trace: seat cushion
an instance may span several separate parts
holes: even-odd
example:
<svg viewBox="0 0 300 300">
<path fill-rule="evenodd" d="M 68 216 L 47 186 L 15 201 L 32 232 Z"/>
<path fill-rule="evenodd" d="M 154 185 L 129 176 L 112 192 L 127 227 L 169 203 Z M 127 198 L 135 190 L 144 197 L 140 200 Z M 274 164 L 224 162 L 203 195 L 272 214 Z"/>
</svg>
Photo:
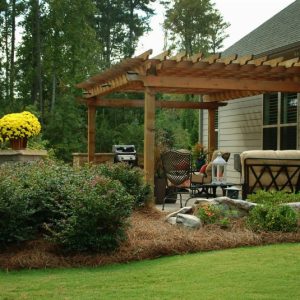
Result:
<svg viewBox="0 0 300 300">
<path fill-rule="evenodd" d="M 208 165 L 209 164 L 205 164 L 200 168 L 199 172 L 202 173 L 206 173 L 206 169 Z"/>
</svg>

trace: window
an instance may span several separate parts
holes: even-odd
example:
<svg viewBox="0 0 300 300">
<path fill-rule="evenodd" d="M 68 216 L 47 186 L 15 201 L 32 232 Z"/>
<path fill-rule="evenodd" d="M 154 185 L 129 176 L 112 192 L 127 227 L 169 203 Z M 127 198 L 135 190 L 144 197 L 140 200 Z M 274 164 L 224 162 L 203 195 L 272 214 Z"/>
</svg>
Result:
<svg viewBox="0 0 300 300">
<path fill-rule="evenodd" d="M 297 149 L 297 113 L 298 101 L 297 94 L 293 93 L 274 93 L 270 94 L 265 94 L 263 101 L 263 150 L 274 150 L 281 149 L 279 150 L 293 149 Z"/>
<path fill-rule="evenodd" d="M 219 113 L 218 108 L 215 112 L 215 118 L 214 122 L 215 128 L 215 143 L 216 145 L 215 146 L 217 150 L 219 147 L 218 131 L 218 125 L 219 117 Z"/>
</svg>

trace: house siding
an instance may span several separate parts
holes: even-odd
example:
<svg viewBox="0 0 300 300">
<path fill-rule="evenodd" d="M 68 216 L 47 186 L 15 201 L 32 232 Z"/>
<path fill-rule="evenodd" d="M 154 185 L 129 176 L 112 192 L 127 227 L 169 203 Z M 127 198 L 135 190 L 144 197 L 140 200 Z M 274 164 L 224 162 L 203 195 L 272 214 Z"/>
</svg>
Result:
<svg viewBox="0 0 300 300">
<path fill-rule="evenodd" d="M 297 118 L 297 148 L 299 151 L 300 145 L 300 111 L 299 107 L 300 103 L 300 93 L 297 94 L 298 103 Z"/>
<path fill-rule="evenodd" d="M 259 95 L 257 96 L 244 98 L 230 101 L 227 106 L 219 108 L 218 137 L 219 145 L 219 149 L 230 152 L 231 154 L 227 168 L 227 178 L 228 182 L 232 182 L 237 184 L 240 183 L 240 173 L 234 170 L 234 154 L 239 154 L 244 151 L 249 150 L 262 149 L 262 103 L 263 95 Z M 203 115 L 203 144 L 208 146 L 208 115 L 206 110 Z"/>
</svg>

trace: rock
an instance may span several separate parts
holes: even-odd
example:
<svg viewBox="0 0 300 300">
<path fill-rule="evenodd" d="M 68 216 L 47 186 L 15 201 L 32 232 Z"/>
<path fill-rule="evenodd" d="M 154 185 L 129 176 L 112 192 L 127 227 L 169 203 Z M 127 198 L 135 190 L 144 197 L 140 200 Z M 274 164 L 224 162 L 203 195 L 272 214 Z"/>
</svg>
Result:
<svg viewBox="0 0 300 300">
<path fill-rule="evenodd" d="M 257 203 L 253 203 L 248 201 L 236 199 L 232 199 L 227 197 L 217 197 L 219 198 L 215 198 L 214 201 L 219 204 L 227 204 L 230 208 L 241 209 L 248 212 L 254 207 L 258 204 Z"/>
<path fill-rule="evenodd" d="M 176 224 L 176 221 L 177 217 L 171 217 L 166 220 L 166 221 L 171 224 L 174 225 Z"/>
<path fill-rule="evenodd" d="M 296 211 L 300 212 L 300 202 L 289 202 L 291 203 L 286 203 L 281 205 L 286 205 L 291 207 L 292 208 Z"/>
<path fill-rule="evenodd" d="M 191 215 L 184 214 L 178 213 L 176 219 L 176 223 L 182 225 L 186 227 L 193 228 L 197 229 L 198 228 L 202 225 L 200 220 L 198 217 Z"/>
<path fill-rule="evenodd" d="M 241 217 L 247 215 L 251 209 L 257 205 L 258 204 L 247 201 L 237 199 L 233 199 L 226 197 L 217 197 L 219 198 L 209 199 L 197 199 L 194 204 L 195 205 L 194 210 L 194 211 L 198 211 L 199 208 L 204 205 L 218 205 L 222 206 L 225 210 L 235 210 L 238 212 L 238 216 Z"/>
<path fill-rule="evenodd" d="M 201 198 L 197 199 L 194 203 L 194 211 L 198 211 L 199 207 L 200 207 L 204 205 L 220 205 L 228 207 L 228 209 L 234 209 L 238 211 L 239 212 L 239 216 L 243 216 L 247 215 L 252 208 L 258 205 L 259 204 L 243 200 L 236 199 L 232 199 L 227 197 L 217 197 L 219 198 L 209 199 Z M 300 202 L 293 202 L 289 203 L 285 203 L 281 205 L 287 205 L 294 209 L 295 210 L 300 212 Z"/>
<path fill-rule="evenodd" d="M 209 204 L 217 204 L 215 200 L 215 199 L 199 198 L 198 198 L 194 201 L 194 205 L 197 207 L 198 206 Z"/>
<path fill-rule="evenodd" d="M 191 213 L 192 215 L 193 211 L 193 207 L 189 206 L 190 207 L 184 207 L 177 211 L 173 212 L 166 216 L 165 220 L 168 221 L 168 219 L 172 217 L 176 217 L 177 215 L 177 214 L 181 213 L 182 214 Z"/>
</svg>

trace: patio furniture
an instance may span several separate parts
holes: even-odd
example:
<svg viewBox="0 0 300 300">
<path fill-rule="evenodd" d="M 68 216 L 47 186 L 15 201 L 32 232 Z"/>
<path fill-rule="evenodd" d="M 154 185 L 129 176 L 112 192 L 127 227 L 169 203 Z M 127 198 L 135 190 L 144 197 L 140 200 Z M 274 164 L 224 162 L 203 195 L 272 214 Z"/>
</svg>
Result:
<svg viewBox="0 0 300 300">
<path fill-rule="evenodd" d="M 271 150 L 253 150 L 244 152 L 240 154 L 241 159 L 242 175 L 243 188 L 242 195 L 243 199 L 246 199 L 248 194 L 254 193 L 258 190 L 265 190 L 267 191 L 272 190 L 281 191 L 283 190 L 292 193 L 297 193 L 300 189 L 300 150 L 279 150 L 275 151 Z"/>
<path fill-rule="evenodd" d="M 162 210 L 164 210 L 166 199 L 176 197 L 176 201 L 178 194 L 180 198 L 180 205 L 182 208 L 182 194 L 189 194 L 190 183 L 191 169 L 191 164 L 192 158 L 190 152 L 183 150 L 170 150 L 165 152 L 161 155 L 162 162 L 165 178 L 166 176 L 166 196 L 163 200 Z"/>
<path fill-rule="evenodd" d="M 191 175 L 191 188 L 192 192 L 194 195 L 192 196 L 201 196 L 203 193 L 207 198 L 211 196 L 215 194 L 214 190 L 212 193 L 210 192 L 211 188 L 209 185 L 211 184 L 212 180 L 212 162 L 218 155 L 218 153 L 221 153 L 222 157 L 227 163 L 228 159 L 229 161 L 230 153 L 225 151 L 219 150 L 215 150 L 213 153 L 212 158 L 210 163 L 208 163 L 206 168 L 204 172 L 203 173 L 199 172 L 193 172 Z"/>
</svg>

